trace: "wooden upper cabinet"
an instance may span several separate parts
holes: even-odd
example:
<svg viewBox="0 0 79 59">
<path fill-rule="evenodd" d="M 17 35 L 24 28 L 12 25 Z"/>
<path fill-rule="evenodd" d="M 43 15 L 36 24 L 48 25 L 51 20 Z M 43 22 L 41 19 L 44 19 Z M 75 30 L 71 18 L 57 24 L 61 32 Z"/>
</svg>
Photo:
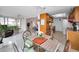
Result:
<svg viewBox="0 0 79 59">
<path fill-rule="evenodd" d="M 48 14 L 40 14 L 40 21 L 41 19 L 40 23 L 41 21 L 40 27 L 40 31 L 46 33 L 46 22 L 47 16 L 46 15 Z"/>
<path fill-rule="evenodd" d="M 79 6 L 77 7 L 75 7 L 75 13 L 74 11 L 75 15 L 74 17 L 75 19 L 75 20 L 79 22 Z"/>
<path fill-rule="evenodd" d="M 69 21 L 72 22 L 79 22 L 79 6 L 78 6 L 74 8 L 73 9 L 72 11 L 69 15 Z"/>
</svg>

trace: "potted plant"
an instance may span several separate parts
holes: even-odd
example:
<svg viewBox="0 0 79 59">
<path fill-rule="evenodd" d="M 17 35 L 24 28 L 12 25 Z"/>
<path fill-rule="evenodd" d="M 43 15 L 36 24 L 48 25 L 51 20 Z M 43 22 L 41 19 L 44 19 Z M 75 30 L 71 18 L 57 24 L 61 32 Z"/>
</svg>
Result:
<svg viewBox="0 0 79 59">
<path fill-rule="evenodd" d="M 19 30 L 18 26 L 10 26 L 8 27 L 9 29 L 14 31 L 14 34 L 16 34 L 20 31 Z"/>
<path fill-rule="evenodd" d="M 13 35 L 13 30 L 12 30 L 6 25 L 0 25 L 0 32 L 4 38 L 8 37 L 12 35 Z"/>
<path fill-rule="evenodd" d="M 0 33 L 1 33 L 3 37 L 5 37 L 5 33 L 7 30 L 7 25 L 1 25 L 0 23 Z"/>
</svg>

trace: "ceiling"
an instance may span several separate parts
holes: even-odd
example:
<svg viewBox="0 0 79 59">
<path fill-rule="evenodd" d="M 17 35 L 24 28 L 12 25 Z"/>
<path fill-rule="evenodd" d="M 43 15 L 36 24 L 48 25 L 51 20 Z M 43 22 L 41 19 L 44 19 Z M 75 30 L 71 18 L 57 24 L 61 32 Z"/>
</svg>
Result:
<svg viewBox="0 0 79 59">
<path fill-rule="evenodd" d="M 31 17 L 35 17 L 42 11 L 43 11 L 47 12 L 51 15 L 59 13 L 66 13 L 70 12 L 73 7 L 74 6 L 41 6 L 43 7 L 39 6 L 0 6 L 0 15 L 4 16 L 8 16 L 13 17 L 22 16 L 27 18 Z"/>
</svg>

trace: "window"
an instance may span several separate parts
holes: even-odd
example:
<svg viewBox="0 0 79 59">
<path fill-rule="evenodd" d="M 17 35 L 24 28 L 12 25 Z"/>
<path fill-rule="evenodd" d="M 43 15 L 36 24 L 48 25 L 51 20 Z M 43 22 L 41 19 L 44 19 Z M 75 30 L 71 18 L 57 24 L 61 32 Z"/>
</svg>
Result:
<svg viewBox="0 0 79 59">
<path fill-rule="evenodd" d="M 11 18 L 7 17 L 0 17 L 0 24 L 3 25 L 8 26 L 6 28 L 9 30 L 13 30 L 15 32 L 13 33 L 18 33 L 20 28 L 21 28 L 21 24 L 20 21 L 21 23 L 20 19 Z"/>
<path fill-rule="evenodd" d="M 0 17 L 0 24 L 3 25 L 4 25 L 4 18 L 2 17 Z"/>
<path fill-rule="evenodd" d="M 21 20 L 19 19 L 12 18 L 4 17 L 0 17 L 0 24 L 2 25 L 15 26 L 19 26 L 17 27 L 21 28 Z"/>
<path fill-rule="evenodd" d="M 5 25 L 9 24 L 8 23 L 8 19 L 9 18 L 5 17 Z"/>
<path fill-rule="evenodd" d="M 16 24 L 16 20 L 13 18 L 8 18 L 8 25 L 11 26 L 15 26 Z"/>
</svg>

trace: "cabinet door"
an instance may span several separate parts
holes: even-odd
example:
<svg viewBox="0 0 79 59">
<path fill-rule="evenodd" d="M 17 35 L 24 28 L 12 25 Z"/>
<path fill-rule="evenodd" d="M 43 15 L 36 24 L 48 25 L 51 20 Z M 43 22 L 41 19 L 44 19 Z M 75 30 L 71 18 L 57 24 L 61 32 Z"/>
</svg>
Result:
<svg viewBox="0 0 79 59">
<path fill-rule="evenodd" d="M 79 50 L 79 32 L 72 31 L 68 31 L 67 34 L 67 38 L 71 43 L 71 48 L 77 50 Z"/>
<path fill-rule="evenodd" d="M 46 13 L 44 14 L 40 14 L 40 21 L 41 19 L 40 30 L 41 32 L 46 33 L 46 17 L 47 19 Z M 42 24 L 42 22 L 43 22 L 43 23 Z"/>
<path fill-rule="evenodd" d="M 76 7 L 75 10 L 75 18 L 76 22 L 79 22 L 79 7 Z"/>
</svg>

